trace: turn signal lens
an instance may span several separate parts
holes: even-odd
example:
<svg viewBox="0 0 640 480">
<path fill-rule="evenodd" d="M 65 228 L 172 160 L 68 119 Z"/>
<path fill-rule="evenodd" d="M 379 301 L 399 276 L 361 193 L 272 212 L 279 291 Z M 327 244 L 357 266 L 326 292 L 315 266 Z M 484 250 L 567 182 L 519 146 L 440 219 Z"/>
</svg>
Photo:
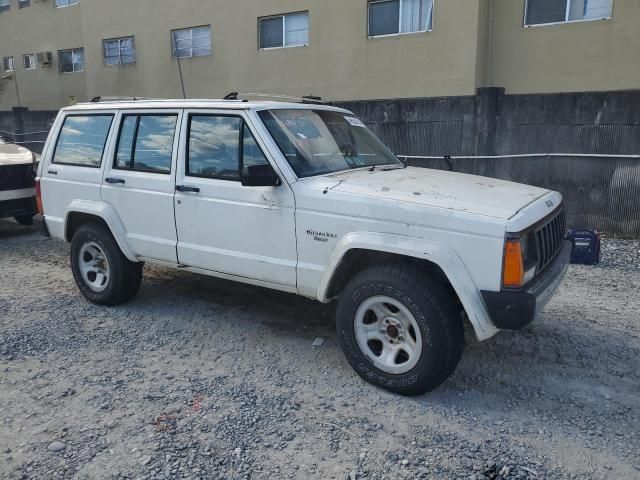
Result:
<svg viewBox="0 0 640 480">
<path fill-rule="evenodd" d="M 520 240 L 511 240 L 507 239 L 505 246 L 503 272 L 503 286 L 508 287 L 521 287 L 524 283 L 524 271 L 523 258 Z"/>
<path fill-rule="evenodd" d="M 41 191 L 40 180 L 35 181 L 35 189 L 36 199 L 37 209 L 38 213 L 42 215 L 44 213 L 43 208 Z"/>
</svg>

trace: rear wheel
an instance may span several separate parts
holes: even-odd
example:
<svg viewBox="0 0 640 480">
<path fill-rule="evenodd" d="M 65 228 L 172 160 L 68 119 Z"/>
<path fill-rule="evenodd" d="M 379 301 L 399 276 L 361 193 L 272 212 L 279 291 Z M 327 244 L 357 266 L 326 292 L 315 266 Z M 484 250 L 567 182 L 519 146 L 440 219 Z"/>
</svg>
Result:
<svg viewBox="0 0 640 480">
<path fill-rule="evenodd" d="M 338 302 L 337 319 L 338 340 L 348 360 L 357 373 L 366 380 L 385 389 L 407 395 L 418 395 L 436 388 L 452 374 L 461 357 L 464 341 L 462 318 L 454 298 L 440 282 L 428 274 L 409 265 L 399 263 L 372 267 L 358 274 L 347 284 Z"/>
<path fill-rule="evenodd" d="M 79 227 L 73 237 L 71 244 L 71 266 L 75 281 L 82 294 L 91 302 L 102 305 L 116 305 L 124 303 L 131 299 L 137 292 L 140 286 L 142 277 L 142 264 L 129 261 L 121 252 L 114 238 L 106 227 L 98 223 L 88 223 Z"/>
</svg>

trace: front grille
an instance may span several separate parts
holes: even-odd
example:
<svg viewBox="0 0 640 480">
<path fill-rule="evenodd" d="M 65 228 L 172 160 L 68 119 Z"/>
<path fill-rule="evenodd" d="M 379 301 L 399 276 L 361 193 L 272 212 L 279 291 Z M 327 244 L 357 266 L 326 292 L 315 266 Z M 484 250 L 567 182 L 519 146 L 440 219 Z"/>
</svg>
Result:
<svg viewBox="0 0 640 480">
<path fill-rule="evenodd" d="M 29 164 L 7 165 L 0 165 L 0 191 L 15 190 L 30 188 L 34 187 L 35 181 L 34 168 L 32 164 L 28 163 Z"/>
<path fill-rule="evenodd" d="M 554 259 L 562 247 L 564 239 L 566 235 L 566 220 L 564 208 L 561 207 L 557 213 L 534 231 L 534 240 L 537 263 L 537 267 L 536 271 L 540 272 L 546 268 Z"/>
</svg>

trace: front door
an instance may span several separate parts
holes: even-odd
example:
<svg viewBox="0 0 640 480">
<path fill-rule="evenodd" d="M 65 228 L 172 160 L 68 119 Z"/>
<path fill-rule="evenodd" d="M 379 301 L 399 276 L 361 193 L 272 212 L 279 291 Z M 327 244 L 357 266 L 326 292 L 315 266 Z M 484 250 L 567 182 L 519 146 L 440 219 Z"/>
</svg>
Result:
<svg viewBox="0 0 640 480">
<path fill-rule="evenodd" d="M 116 143 L 111 153 L 104 175 L 101 193 L 103 200 L 114 206 L 126 229 L 128 242 L 137 256 L 173 263 L 177 263 L 176 245 L 177 241 L 174 210 L 174 201 L 177 152 L 182 113 L 178 110 L 162 111 L 145 110 L 141 112 L 125 111 L 119 114 L 117 120 L 119 129 Z"/>
<path fill-rule="evenodd" d="M 274 187 L 244 187 L 240 181 L 240 164 L 253 165 L 270 163 L 260 139 L 254 134 L 243 113 L 232 114 L 213 111 L 185 111 L 182 145 L 176 182 L 175 206 L 178 235 L 178 257 L 180 264 L 295 288 L 297 254 L 296 250 L 293 194 L 286 182 Z"/>
</svg>

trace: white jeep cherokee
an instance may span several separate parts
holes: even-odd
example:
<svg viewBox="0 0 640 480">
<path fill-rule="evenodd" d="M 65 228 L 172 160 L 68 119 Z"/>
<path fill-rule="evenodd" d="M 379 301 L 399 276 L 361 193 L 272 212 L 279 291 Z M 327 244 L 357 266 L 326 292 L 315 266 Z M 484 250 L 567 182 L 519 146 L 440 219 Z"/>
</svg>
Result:
<svg viewBox="0 0 640 480">
<path fill-rule="evenodd" d="M 144 100 L 84 104 L 61 109 L 42 154 L 37 189 L 44 212 L 36 218 L 43 233 L 71 242 L 71 266 L 78 288 L 90 302 L 111 306 L 131 300 L 141 285 L 143 261 L 294 293 L 326 302 L 337 299 L 337 337 L 351 365 L 367 381 L 402 394 L 418 394 L 436 388 L 456 369 L 464 346 L 463 321 L 470 322 L 479 340 L 488 339 L 501 329 L 518 329 L 530 323 L 557 287 L 567 269 L 571 243 L 565 241 L 565 222 L 561 195 L 548 190 L 476 176 L 404 166 L 361 121 L 349 111 L 319 104 L 197 100 L 155 101 Z"/>
</svg>

